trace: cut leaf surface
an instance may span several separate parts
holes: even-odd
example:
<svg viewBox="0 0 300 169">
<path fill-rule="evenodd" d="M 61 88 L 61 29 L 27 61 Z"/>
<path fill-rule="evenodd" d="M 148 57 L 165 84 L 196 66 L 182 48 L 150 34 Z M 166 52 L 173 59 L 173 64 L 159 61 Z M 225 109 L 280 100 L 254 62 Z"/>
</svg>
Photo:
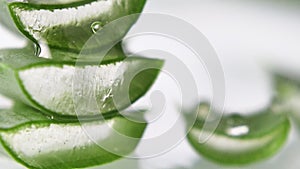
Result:
<svg viewBox="0 0 300 169">
<path fill-rule="evenodd" d="M 101 147 L 101 145 L 109 143 L 121 154 L 129 154 L 134 150 L 143 134 L 146 124 L 132 122 L 122 117 L 115 117 L 104 121 L 84 123 L 55 123 L 48 119 L 40 117 L 38 112 L 32 109 L 27 109 L 25 105 L 11 110 L 1 110 L 1 117 L 5 119 L 0 121 L 0 126 L 6 130 L 0 130 L 0 133 L 3 145 L 16 160 L 30 168 L 43 169 L 62 169 L 81 168 L 104 164 L 121 158 L 120 156 L 112 153 L 108 150 Z M 116 131 L 120 134 L 132 138 L 130 142 L 123 143 L 117 139 L 113 131 Z M 14 125 L 7 125 L 6 120 L 11 120 L 12 116 L 19 120 L 14 120 Z M 93 133 L 93 136 L 87 135 L 87 133 Z M 22 116 L 26 114 L 27 117 Z"/>
<path fill-rule="evenodd" d="M 2 62 L 0 62 L 0 78 L 1 84 L 6 84 L 0 86 L 0 92 L 5 95 L 39 109 L 50 115 L 57 117 L 62 117 L 78 119 L 76 116 L 91 116 L 115 112 L 125 108 L 145 94 L 153 83 L 158 75 L 164 62 L 160 60 L 141 58 L 130 58 L 123 60 L 116 60 L 103 63 L 99 65 L 82 63 L 78 65 L 70 62 L 57 62 L 26 55 L 26 50 L 13 50 L 11 51 L 4 51 L 0 52 L 0 58 L 2 58 Z M 116 104 L 114 98 L 118 93 L 128 94 L 130 103 L 119 99 Z M 150 69 L 144 70 L 145 67 L 153 67 Z M 76 114 L 74 109 L 79 110 L 85 110 L 82 112 L 78 110 Z"/>
<path fill-rule="evenodd" d="M 14 2 L 8 5 L 15 22 L 20 30 L 24 34 L 30 39 L 36 43 L 40 41 L 44 41 L 51 47 L 69 50 L 80 51 L 89 38 L 98 30 L 113 21 L 124 16 L 141 12 L 145 4 L 145 0 L 87 0 L 67 5 L 57 4 L 47 5 L 31 3 Z M 114 26 L 109 29 L 115 29 L 108 37 L 117 42 L 121 40 L 136 21 L 138 16 L 127 20 L 123 23 Z M 110 40 L 109 44 L 100 44 L 103 45 L 109 45 L 112 43 Z M 99 47 L 99 44 L 95 44 L 95 47 Z"/>
<path fill-rule="evenodd" d="M 69 3 L 83 2 L 87 0 L 10 0 L 13 2 L 20 2 L 32 4 L 49 4 L 47 5 L 51 4 L 55 5 L 62 4 L 71 4 Z"/>
<path fill-rule="evenodd" d="M 199 118 L 190 132 L 188 136 L 190 142 L 200 154 L 207 158 L 217 162 L 232 165 L 245 164 L 261 160 L 269 157 L 276 153 L 280 149 L 287 139 L 290 127 L 290 123 L 284 112 L 279 112 L 275 109 L 271 109 L 254 115 L 243 117 L 239 115 L 232 115 L 223 117 L 216 130 L 212 133 L 203 129 L 204 119 Z M 208 141 L 204 143 L 200 140 L 200 134 L 207 135 L 211 135 Z M 207 110 L 207 105 L 201 104 L 199 110 L 203 109 Z"/>
</svg>

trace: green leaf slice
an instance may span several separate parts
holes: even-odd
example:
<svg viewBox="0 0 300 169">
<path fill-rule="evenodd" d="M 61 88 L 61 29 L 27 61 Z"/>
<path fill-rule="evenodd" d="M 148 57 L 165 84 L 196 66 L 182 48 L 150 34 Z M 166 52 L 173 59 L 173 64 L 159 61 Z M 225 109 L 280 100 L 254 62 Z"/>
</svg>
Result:
<svg viewBox="0 0 300 169">
<path fill-rule="evenodd" d="M 24 125 L 28 125 L 36 123 L 45 122 L 49 122 L 50 118 L 46 116 L 45 116 L 39 112 L 37 110 L 20 103 L 19 104 L 15 104 L 13 108 L 11 109 L 1 109 L 0 112 L 0 131 L 6 131 L 11 130 L 11 129 L 20 127 Z"/>
<path fill-rule="evenodd" d="M 87 117 L 90 116 L 110 114 L 125 108 L 144 95 L 152 85 L 158 75 L 163 64 L 161 60 L 142 58 L 135 58 L 135 57 L 104 62 L 99 65 L 94 63 L 85 63 L 77 64 L 70 62 L 59 62 L 35 57 L 25 54 L 29 51 L 23 50 L 7 50 L 0 52 L 0 57 L 2 60 L 0 63 L 0 93 L 6 96 L 32 106 L 48 114 L 57 118 L 77 119 L 77 116 Z M 127 94 L 130 101 L 125 100 Z M 119 98 L 116 103 L 115 97 Z M 144 68 L 149 66 L 149 70 Z M 75 110 L 84 110 L 83 112 Z"/>
<path fill-rule="evenodd" d="M 22 1 L 18 0 L 13 0 L 13 2 L 20 2 L 32 4 L 44 4 L 51 5 L 49 4 L 53 5 L 64 4 L 70 4 L 72 3 L 83 2 L 87 0 L 20 0 Z"/>
<path fill-rule="evenodd" d="M 14 22 L 13 19 L 10 14 L 8 6 L 8 0 L 0 0 L 0 23 L 4 26 L 9 30 L 18 35 L 22 36 L 19 31 Z"/>
<path fill-rule="evenodd" d="M 275 107 L 253 115 L 249 116 L 231 115 L 223 117 L 216 130 L 212 133 L 203 129 L 204 120 L 200 117 L 195 124 L 189 133 L 188 136 L 190 142 L 193 146 L 200 154 L 209 159 L 219 163 L 231 165 L 238 165 L 251 163 L 270 157 L 280 150 L 287 139 L 290 128 L 290 123 L 285 113 L 279 111 L 279 113 Z M 209 140 L 204 143 L 200 140 L 200 134 L 210 136 Z M 199 111 L 208 110 L 206 104 L 201 104 Z"/>
<path fill-rule="evenodd" d="M 104 121 L 80 123 L 57 123 L 40 115 L 38 111 L 31 109 L 25 106 L 19 106 L 13 110 L 1 110 L 0 112 L 3 119 L 0 122 L 1 127 L 0 132 L 1 140 L 3 145 L 6 149 L 16 160 L 29 168 L 42 169 L 62 169 L 81 168 L 104 164 L 121 158 L 120 154 L 129 154 L 134 150 L 143 134 L 146 127 L 146 123 L 138 123 L 130 121 L 123 117 L 115 117 Z M 113 133 L 116 132 L 121 135 L 131 138 L 130 141 L 123 142 Z M 111 151 L 100 146 L 103 144 L 111 144 L 115 149 Z M 86 134 L 90 132 L 96 134 L 92 136 Z M 6 121 L 12 121 L 13 125 L 7 123 Z M 118 149 L 117 154 L 111 153 Z"/>
<path fill-rule="evenodd" d="M 15 2 L 9 4 L 9 8 L 12 16 L 16 24 L 20 31 L 35 43 L 42 41 L 47 44 L 52 48 L 56 48 L 75 51 L 79 52 L 90 37 L 94 35 L 96 31 L 115 20 L 128 15 L 140 13 L 144 6 L 146 0 L 87 0 L 76 3 L 70 4 L 49 4 L 51 5 L 29 3 Z M 126 34 L 130 28 L 136 21 L 138 19 L 138 15 L 129 19 L 128 19 L 120 24 L 112 26 L 109 30 L 112 30 L 108 36 L 115 42 L 120 41 Z M 95 47 L 99 47 L 99 44 L 95 44 Z M 109 44 L 100 44 L 103 45 L 111 45 Z M 111 41 L 107 43 L 112 43 Z"/>
</svg>

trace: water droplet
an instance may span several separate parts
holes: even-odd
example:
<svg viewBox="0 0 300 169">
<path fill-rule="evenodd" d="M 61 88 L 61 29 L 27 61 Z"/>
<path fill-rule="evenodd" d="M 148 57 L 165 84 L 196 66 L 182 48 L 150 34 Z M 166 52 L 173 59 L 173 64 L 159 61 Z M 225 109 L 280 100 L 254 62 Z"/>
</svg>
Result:
<svg viewBox="0 0 300 169">
<path fill-rule="evenodd" d="M 39 57 L 44 58 L 51 59 L 52 57 L 49 47 L 47 43 L 43 41 L 39 41 L 38 43 L 39 45 L 39 47 L 38 52 L 36 48 L 36 55 Z"/>
<path fill-rule="evenodd" d="M 236 137 L 246 135 L 249 133 L 250 129 L 248 125 L 246 123 L 244 119 L 241 115 L 235 114 L 233 115 L 231 115 L 227 120 L 227 126 L 226 133 L 231 136 L 235 136 Z"/>
<path fill-rule="evenodd" d="M 103 26 L 102 22 L 96 21 L 97 22 L 93 22 L 91 25 L 91 26 L 93 33 L 95 33 L 100 30 L 101 30 Z"/>
<path fill-rule="evenodd" d="M 35 43 L 34 46 L 34 54 L 35 56 L 39 56 L 41 52 L 41 48 L 40 45 Z"/>
<path fill-rule="evenodd" d="M 240 136 L 248 134 L 250 130 L 248 126 L 244 125 L 242 126 L 237 126 L 229 128 L 226 130 L 227 134 L 231 136 Z"/>
</svg>

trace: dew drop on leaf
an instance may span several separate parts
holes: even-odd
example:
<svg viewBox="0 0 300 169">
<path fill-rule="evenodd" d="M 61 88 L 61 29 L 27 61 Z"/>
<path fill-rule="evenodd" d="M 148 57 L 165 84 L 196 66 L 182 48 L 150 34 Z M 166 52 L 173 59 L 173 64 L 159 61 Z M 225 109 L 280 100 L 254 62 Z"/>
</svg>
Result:
<svg viewBox="0 0 300 169">
<path fill-rule="evenodd" d="M 35 56 L 39 56 L 41 52 L 41 48 L 39 44 L 34 44 L 34 54 Z"/>
<path fill-rule="evenodd" d="M 94 22 L 91 24 L 91 28 L 93 32 L 93 33 L 97 33 L 97 31 L 101 30 L 103 26 L 102 22 L 96 21 L 97 22 Z"/>
<path fill-rule="evenodd" d="M 250 129 L 248 125 L 247 125 L 245 120 L 242 116 L 237 114 L 233 114 L 228 118 L 227 123 L 226 133 L 230 136 L 236 137 L 239 136 L 247 135 L 249 133 Z"/>
</svg>

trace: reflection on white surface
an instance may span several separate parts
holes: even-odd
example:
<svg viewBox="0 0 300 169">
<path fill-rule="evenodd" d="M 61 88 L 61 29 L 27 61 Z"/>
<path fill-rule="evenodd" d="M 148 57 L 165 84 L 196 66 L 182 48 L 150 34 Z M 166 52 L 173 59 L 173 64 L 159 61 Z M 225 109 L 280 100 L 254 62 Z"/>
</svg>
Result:
<svg viewBox="0 0 300 169">
<path fill-rule="evenodd" d="M 198 28 L 209 40 L 215 48 L 223 65 L 226 81 L 227 103 L 226 105 L 228 110 L 246 113 L 253 111 L 268 104 L 273 93 L 271 88 L 270 79 L 267 72 L 261 66 L 272 64 L 282 68 L 286 68 L 300 72 L 299 60 L 300 50 L 299 46 L 300 42 L 300 22 L 299 18 L 300 14 L 299 8 L 282 3 L 278 5 L 270 0 L 249 2 L 240 0 L 223 1 L 221 0 L 189 0 L 185 1 L 179 0 L 149 0 L 144 12 L 156 12 L 169 14 L 184 19 Z M 100 167 L 94 169 L 115 168 L 127 168 L 154 169 L 185 169 L 189 168 L 194 169 L 221 169 L 280 169 L 284 168 L 295 169 L 300 168 L 300 162 L 297 157 L 300 157 L 299 137 L 294 130 L 293 136 L 280 154 L 269 160 L 245 167 L 225 167 L 217 165 L 202 159 L 195 153 L 186 141 L 170 152 L 158 157 L 150 159 L 137 161 L 135 160 L 123 160 Z M 0 35 L 5 37 L 0 40 L 0 48 L 22 46 L 23 42 L 7 33 L 7 31 L 0 27 Z M 164 48 L 164 44 L 156 40 L 150 40 L 145 37 L 143 43 L 136 43 L 132 42 L 132 50 L 138 50 L 139 46 L 155 44 Z M 5 160 L 1 160 L 0 163 L 3 169 L 19 169 L 23 168 Z M 203 89 L 201 95 L 208 96 L 210 92 L 208 84 L 203 81 Z M 145 133 L 149 137 L 155 134 L 152 129 L 148 129 L 153 133 Z M 200 73 L 199 77 L 206 79 L 206 75 Z M 170 119 L 176 117 L 175 112 L 172 116 L 170 112 Z M 167 125 L 169 121 L 159 123 L 162 125 Z M 0 103 L 5 105 L 5 101 L 0 99 Z M 143 41 L 143 39 L 139 39 L 136 41 Z M 167 128 L 168 126 L 162 126 L 162 128 Z M 184 129 L 184 123 L 181 128 Z"/>
</svg>

